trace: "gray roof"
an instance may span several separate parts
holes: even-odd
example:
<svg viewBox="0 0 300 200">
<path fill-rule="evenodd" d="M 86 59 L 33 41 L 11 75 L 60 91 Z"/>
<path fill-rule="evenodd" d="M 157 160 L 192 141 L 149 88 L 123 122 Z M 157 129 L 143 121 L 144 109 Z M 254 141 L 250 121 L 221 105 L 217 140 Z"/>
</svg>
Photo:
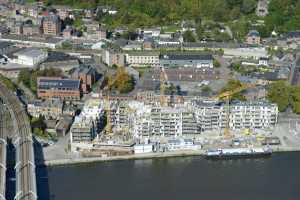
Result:
<svg viewBox="0 0 300 200">
<path fill-rule="evenodd" d="M 8 47 L 13 45 L 11 44 L 13 43 L 7 42 L 0 42 L 0 49 L 3 49 Z"/>
<path fill-rule="evenodd" d="M 300 36 L 300 31 L 291 31 L 293 32 L 289 32 L 283 35 L 283 38 L 299 38 Z"/>
<path fill-rule="evenodd" d="M 58 16 L 54 14 L 50 14 L 49 16 L 45 16 L 44 19 L 46 21 L 50 21 L 54 23 L 58 23 L 59 21 L 59 16 Z"/>
<path fill-rule="evenodd" d="M 79 73 L 77 74 L 81 73 L 85 74 L 89 75 L 87 74 L 92 74 L 96 72 L 97 71 L 93 68 L 89 66 L 80 66 L 80 67 L 73 69 L 75 70 L 71 73 Z"/>
<path fill-rule="evenodd" d="M 160 59 L 169 60 L 211 60 L 213 59 L 212 55 L 208 54 L 162 54 L 161 56 L 160 54 Z"/>
<path fill-rule="evenodd" d="M 27 48 L 25 49 L 15 53 L 14 55 L 19 56 L 17 55 L 21 55 L 31 57 L 37 57 L 44 53 L 43 50 L 32 48 Z"/>
<path fill-rule="evenodd" d="M 52 89 L 50 88 L 57 89 L 62 88 L 75 89 L 79 89 L 80 85 L 80 81 L 79 80 L 67 79 L 54 79 L 40 78 L 39 81 L 39 89 Z"/>
<path fill-rule="evenodd" d="M 249 30 L 248 36 L 253 37 L 259 37 L 260 35 L 258 31 L 256 30 L 251 30 L 250 32 Z"/>
</svg>

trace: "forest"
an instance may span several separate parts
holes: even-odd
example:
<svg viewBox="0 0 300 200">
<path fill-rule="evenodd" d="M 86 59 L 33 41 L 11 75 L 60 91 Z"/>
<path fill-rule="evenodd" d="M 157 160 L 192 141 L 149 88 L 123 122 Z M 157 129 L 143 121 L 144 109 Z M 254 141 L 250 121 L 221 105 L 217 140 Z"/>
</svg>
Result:
<svg viewBox="0 0 300 200">
<path fill-rule="evenodd" d="M 100 12 L 97 14 L 97 20 L 102 23 L 106 24 L 111 27 L 126 26 L 130 28 L 142 27 L 161 26 L 173 25 L 185 20 L 193 20 L 198 24 L 205 20 L 210 20 L 215 22 L 230 23 L 232 28 L 240 29 L 251 28 L 251 22 L 261 19 L 255 15 L 257 0 L 45 0 L 46 5 L 67 5 L 78 8 L 95 8 L 98 6 L 110 6 L 114 8 L 119 12 L 115 15 L 110 15 Z M 269 14 L 264 19 L 264 26 L 258 27 L 259 30 L 263 36 L 267 36 L 274 30 L 279 33 L 300 29 L 300 0 L 271 0 L 269 6 Z"/>
</svg>

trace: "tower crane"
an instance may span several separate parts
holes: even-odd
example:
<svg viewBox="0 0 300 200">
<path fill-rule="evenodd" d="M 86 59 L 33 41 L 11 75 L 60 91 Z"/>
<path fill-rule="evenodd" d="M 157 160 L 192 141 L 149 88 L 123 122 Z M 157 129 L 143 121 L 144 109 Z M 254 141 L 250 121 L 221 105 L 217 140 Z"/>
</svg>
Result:
<svg viewBox="0 0 300 200">
<path fill-rule="evenodd" d="M 162 106 L 166 106 L 167 104 L 168 103 L 165 95 L 166 83 L 168 80 L 167 74 L 166 73 L 163 67 L 161 67 L 160 72 L 160 105 Z"/>
<path fill-rule="evenodd" d="M 106 122 L 105 133 L 108 135 L 112 134 L 112 130 L 111 119 L 111 111 L 110 98 L 110 94 L 111 88 L 114 83 L 114 82 L 111 77 L 108 77 L 108 79 L 106 87 L 105 86 L 104 90 L 106 94 L 104 97 L 104 106 L 106 113 Z"/>
</svg>

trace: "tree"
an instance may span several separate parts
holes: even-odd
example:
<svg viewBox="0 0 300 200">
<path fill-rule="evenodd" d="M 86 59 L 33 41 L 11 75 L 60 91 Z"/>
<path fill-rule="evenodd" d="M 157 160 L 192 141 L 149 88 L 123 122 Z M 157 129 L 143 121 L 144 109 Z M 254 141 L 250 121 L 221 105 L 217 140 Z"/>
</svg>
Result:
<svg viewBox="0 0 300 200">
<path fill-rule="evenodd" d="M 300 85 L 296 86 L 295 86 L 291 88 L 291 95 L 290 99 L 292 108 L 294 113 L 300 114 Z"/>
<path fill-rule="evenodd" d="M 289 105 L 290 93 L 290 89 L 286 83 L 287 82 L 282 81 L 278 81 L 278 82 L 273 83 L 269 86 L 268 90 L 267 97 L 270 101 L 277 104 L 278 106 L 279 111 L 282 112 L 286 110 Z"/>
<path fill-rule="evenodd" d="M 241 67 L 242 69 L 241 63 L 231 63 L 230 68 L 232 70 L 237 72 L 241 72 Z"/>
<path fill-rule="evenodd" d="M 243 0 L 242 6 L 241 7 L 241 11 L 246 14 L 248 14 L 252 13 L 255 9 L 256 8 L 257 2 L 256 0 Z"/>
<path fill-rule="evenodd" d="M 203 88 L 202 86 L 201 92 L 204 93 L 208 93 L 208 94 L 212 92 L 212 89 L 208 86 L 204 86 Z"/>
<path fill-rule="evenodd" d="M 196 42 L 196 40 L 193 32 L 189 30 L 185 31 L 183 34 L 183 38 L 184 42 Z"/>
<path fill-rule="evenodd" d="M 205 31 L 201 24 L 199 24 L 196 29 L 196 33 L 198 38 L 198 40 L 203 40 L 205 38 L 204 31 Z"/>
<path fill-rule="evenodd" d="M 213 62 L 214 67 L 216 68 L 220 68 L 221 66 L 220 62 L 218 60 L 214 59 Z"/>
<path fill-rule="evenodd" d="M 121 93 L 127 93 L 131 92 L 134 88 L 134 80 L 133 76 L 132 76 L 126 71 L 125 67 L 118 67 L 116 74 L 114 78 L 113 77 L 109 77 L 108 80 L 109 87 L 118 91 Z"/>
<path fill-rule="evenodd" d="M 0 82 L 5 85 L 8 89 L 12 91 L 16 91 L 17 90 L 17 86 L 8 78 L 0 74 Z"/>
</svg>

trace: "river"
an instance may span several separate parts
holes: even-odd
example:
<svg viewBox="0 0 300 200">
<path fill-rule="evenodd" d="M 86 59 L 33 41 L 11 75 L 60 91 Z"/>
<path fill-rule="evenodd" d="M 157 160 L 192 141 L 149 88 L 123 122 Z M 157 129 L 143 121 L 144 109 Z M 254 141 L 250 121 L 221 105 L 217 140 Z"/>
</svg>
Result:
<svg viewBox="0 0 300 200">
<path fill-rule="evenodd" d="M 37 168 L 38 174 L 38 179 L 39 199 L 45 200 L 49 199 L 60 200 L 144 200 L 228 200 L 299 200 L 300 196 L 300 153 L 278 153 L 269 158 L 259 159 L 251 159 L 229 160 L 209 161 L 201 157 L 189 157 L 158 159 L 138 160 L 104 162 L 80 165 L 51 167 L 47 168 Z"/>
</svg>

